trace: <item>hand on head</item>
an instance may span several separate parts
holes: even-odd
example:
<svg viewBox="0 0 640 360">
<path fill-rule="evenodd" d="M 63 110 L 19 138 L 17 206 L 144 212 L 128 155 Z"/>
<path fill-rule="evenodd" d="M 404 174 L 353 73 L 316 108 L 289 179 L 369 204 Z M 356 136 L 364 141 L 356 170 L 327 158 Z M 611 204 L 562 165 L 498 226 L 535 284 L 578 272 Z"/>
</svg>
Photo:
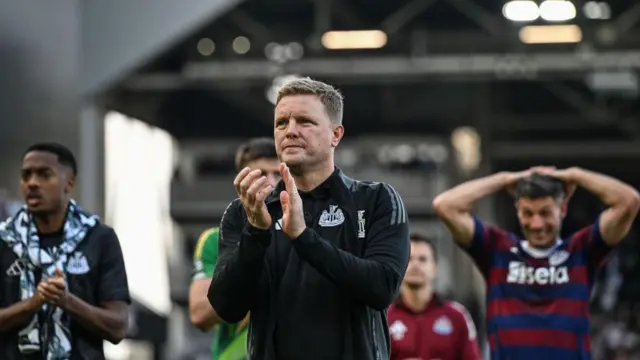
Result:
<svg viewBox="0 0 640 360">
<path fill-rule="evenodd" d="M 577 187 L 571 177 L 571 169 L 558 169 L 554 166 L 535 166 L 526 170 L 518 172 L 509 173 L 506 188 L 512 195 L 514 193 L 515 187 L 518 181 L 534 174 L 536 174 L 553 177 L 564 182 L 565 186 L 565 201 L 568 201 L 574 193 Z"/>
<path fill-rule="evenodd" d="M 261 170 L 253 170 L 247 167 L 239 172 L 234 181 L 234 186 L 246 212 L 248 221 L 253 227 L 264 230 L 269 229 L 272 223 L 271 217 L 267 209 L 265 201 L 267 197 L 273 189 L 267 180 L 267 177 L 261 175 Z"/>
</svg>

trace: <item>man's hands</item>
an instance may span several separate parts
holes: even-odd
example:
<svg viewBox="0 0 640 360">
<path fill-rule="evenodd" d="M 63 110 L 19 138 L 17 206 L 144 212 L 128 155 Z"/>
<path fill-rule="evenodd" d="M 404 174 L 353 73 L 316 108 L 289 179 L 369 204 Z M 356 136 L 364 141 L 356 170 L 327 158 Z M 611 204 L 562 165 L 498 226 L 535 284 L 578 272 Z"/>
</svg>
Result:
<svg viewBox="0 0 640 360">
<path fill-rule="evenodd" d="M 50 278 L 44 281 L 41 281 L 38 287 L 36 296 L 43 301 L 57 306 L 64 307 L 65 302 L 67 298 L 67 291 L 63 273 L 60 269 L 56 269 L 56 276 Z"/>
<path fill-rule="evenodd" d="M 258 229 L 266 230 L 270 228 L 272 220 L 265 203 L 265 200 L 273 188 L 268 182 L 266 177 L 261 175 L 261 170 L 252 170 L 246 166 L 237 176 L 234 181 L 234 186 L 246 212 L 249 224 Z"/>
<path fill-rule="evenodd" d="M 564 182 L 565 184 L 565 201 L 569 200 L 575 192 L 577 187 L 573 179 L 573 174 L 576 168 L 571 168 L 558 170 L 556 167 L 550 166 L 537 166 L 529 168 L 531 169 L 518 172 L 513 172 L 507 173 L 506 190 L 512 194 L 515 189 L 515 185 L 519 180 L 527 177 L 535 173 L 542 175 L 546 175 L 554 177 Z"/>
<path fill-rule="evenodd" d="M 306 224 L 304 218 L 303 203 L 293 177 L 290 172 L 289 168 L 283 163 L 280 164 L 280 172 L 286 189 L 279 194 L 283 212 L 282 225 L 282 230 L 289 239 L 294 240 L 299 237 L 306 228 Z"/>
</svg>

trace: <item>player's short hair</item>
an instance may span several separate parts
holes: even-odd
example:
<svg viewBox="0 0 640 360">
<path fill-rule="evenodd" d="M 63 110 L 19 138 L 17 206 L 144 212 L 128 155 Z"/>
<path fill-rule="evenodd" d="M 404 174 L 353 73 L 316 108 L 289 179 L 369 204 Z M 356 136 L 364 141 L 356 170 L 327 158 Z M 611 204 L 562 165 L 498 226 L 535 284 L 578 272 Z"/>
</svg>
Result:
<svg viewBox="0 0 640 360">
<path fill-rule="evenodd" d="M 538 174 L 535 173 L 518 181 L 516 185 L 514 194 L 516 199 L 525 198 L 536 199 L 548 197 L 552 197 L 558 201 L 562 201 L 565 194 L 565 186 L 564 182 L 551 176 Z"/>
<path fill-rule="evenodd" d="M 262 137 L 253 139 L 239 146 L 235 156 L 235 167 L 238 172 L 248 165 L 248 163 L 252 161 L 264 158 L 270 158 L 277 159 L 277 155 L 274 140 L 266 137 Z"/>
<path fill-rule="evenodd" d="M 56 156 L 58 161 L 61 165 L 65 166 L 71 169 L 74 176 L 78 175 L 77 174 L 77 163 L 75 158 L 73 154 L 70 149 L 63 145 L 58 143 L 52 142 L 43 142 L 39 143 L 36 143 L 28 147 L 24 153 L 22 158 L 31 152 L 44 152 L 52 154 Z"/>
<path fill-rule="evenodd" d="M 279 88 L 277 98 L 276 105 L 285 97 L 295 95 L 314 95 L 318 97 L 324 106 L 327 114 L 334 124 L 342 124 L 344 102 L 343 104 L 343 95 L 337 89 L 330 85 L 320 81 L 314 80 L 308 77 L 292 79 L 285 83 Z"/>
<path fill-rule="evenodd" d="M 410 235 L 410 241 L 416 243 L 422 243 L 426 244 L 431 248 L 433 258 L 437 263 L 438 257 L 433 241 L 427 236 L 421 233 L 416 232 L 412 232 Z"/>
</svg>

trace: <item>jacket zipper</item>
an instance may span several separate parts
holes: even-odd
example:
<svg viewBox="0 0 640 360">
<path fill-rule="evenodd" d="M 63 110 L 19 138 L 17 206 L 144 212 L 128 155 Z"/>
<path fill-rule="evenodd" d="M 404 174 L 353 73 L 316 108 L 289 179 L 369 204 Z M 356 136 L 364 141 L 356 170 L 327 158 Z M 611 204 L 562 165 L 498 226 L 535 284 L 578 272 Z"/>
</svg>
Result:
<svg viewBox="0 0 640 360">
<path fill-rule="evenodd" d="M 370 315 L 369 315 L 371 322 L 373 337 L 373 344 L 374 352 L 376 360 L 381 360 L 380 352 L 379 350 L 377 341 L 378 339 L 375 323 L 375 317 Z M 370 312 L 369 309 L 368 312 Z"/>
</svg>

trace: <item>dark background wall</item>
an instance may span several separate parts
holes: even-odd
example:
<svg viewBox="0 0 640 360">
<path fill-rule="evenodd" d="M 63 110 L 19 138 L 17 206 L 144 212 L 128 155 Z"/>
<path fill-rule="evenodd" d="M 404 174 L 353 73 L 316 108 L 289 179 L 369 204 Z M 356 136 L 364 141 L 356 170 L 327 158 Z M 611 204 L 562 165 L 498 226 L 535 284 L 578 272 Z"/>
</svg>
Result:
<svg viewBox="0 0 640 360">
<path fill-rule="evenodd" d="M 79 49 L 78 45 L 79 25 L 76 0 L 41 1 L 33 0 L 0 0 L 0 187 L 17 189 L 20 155 L 29 143 L 42 140 L 56 140 L 64 143 L 77 152 L 78 148 L 78 125 L 79 103 L 78 89 Z"/>
</svg>

